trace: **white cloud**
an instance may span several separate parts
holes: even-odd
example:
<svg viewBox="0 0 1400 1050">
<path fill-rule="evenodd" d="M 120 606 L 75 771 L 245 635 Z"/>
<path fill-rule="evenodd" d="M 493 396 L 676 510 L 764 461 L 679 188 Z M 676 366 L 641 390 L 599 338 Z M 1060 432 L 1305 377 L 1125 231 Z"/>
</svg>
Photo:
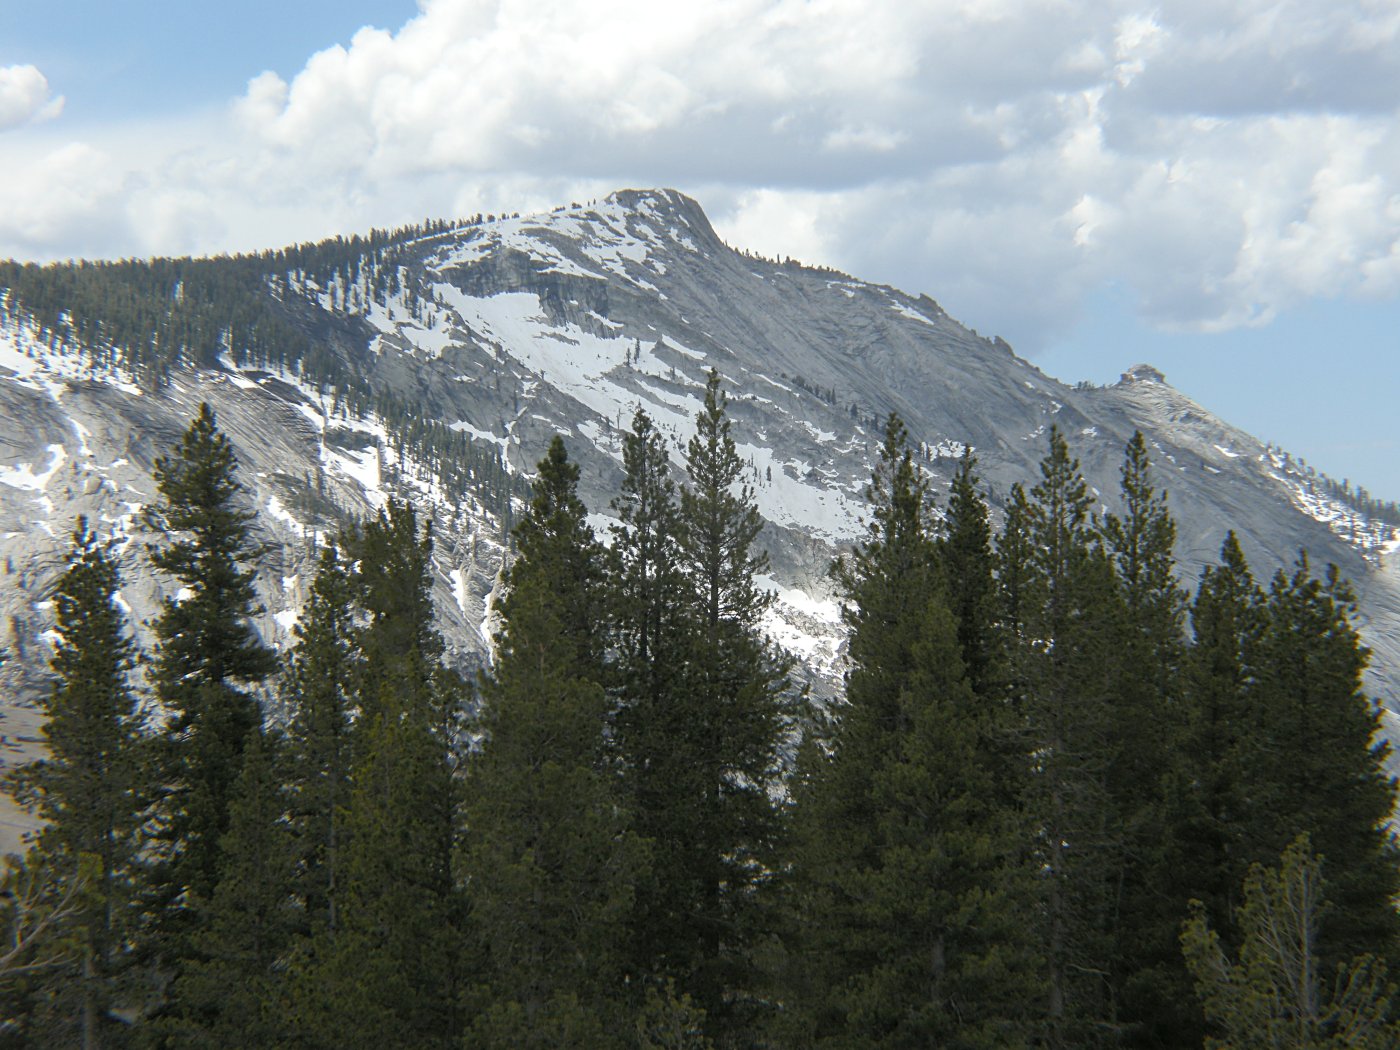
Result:
<svg viewBox="0 0 1400 1050">
<path fill-rule="evenodd" d="M 63 96 L 52 97 L 48 82 L 43 73 L 33 65 L 14 65 L 0 68 L 0 131 L 33 121 L 38 122 L 54 118 L 61 113 L 64 102 Z"/>
<path fill-rule="evenodd" d="M 65 254 L 61 249 L 53 252 L 53 246 L 81 243 L 99 245 L 98 254 L 122 254 L 112 249 L 131 235 L 124 221 L 126 183 L 104 152 L 85 144 L 73 143 L 36 155 L 15 154 L 3 175 L 5 192 L 0 192 L 0 234 L 17 256 Z"/>
<path fill-rule="evenodd" d="M 30 123 L 58 102 L 32 66 L 0 71 L 0 121 L 28 161 L 0 172 L 0 253 L 51 256 L 243 249 L 442 214 L 522 210 L 599 194 L 622 185 L 674 185 L 698 195 L 730 242 L 835 265 L 938 297 L 957 315 L 1006 333 L 1025 350 L 1069 327 L 1086 296 L 1109 281 L 1128 288 L 1153 323 L 1206 330 L 1261 323 L 1304 297 L 1400 295 L 1400 10 L 1392 0 L 1180 0 L 1168 5 L 1122 0 L 937 0 L 917 6 L 892 0 L 725 0 L 660 8 L 651 0 L 422 0 L 420 14 L 396 32 L 364 29 L 346 46 L 319 51 L 289 80 L 266 72 L 205 125 L 119 128 L 75 146 Z"/>
</svg>

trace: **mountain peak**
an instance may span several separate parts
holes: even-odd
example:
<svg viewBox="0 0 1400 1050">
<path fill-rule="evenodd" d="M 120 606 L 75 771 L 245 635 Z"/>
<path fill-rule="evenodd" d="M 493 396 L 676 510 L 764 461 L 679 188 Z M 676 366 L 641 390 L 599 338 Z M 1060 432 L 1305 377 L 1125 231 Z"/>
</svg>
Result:
<svg viewBox="0 0 1400 1050">
<path fill-rule="evenodd" d="M 696 200 L 677 190 L 668 188 L 646 188 L 642 189 L 621 189 L 609 194 L 605 202 L 641 219 L 662 224 L 669 233 L 687 236 L 703 242 L 708 246 L 718 246 L 720 241 L 701 205 Z"/>
<path fill-rule="evenodd" d="M 1121 375 L 1119 385 L 1128 385 L 1136 383 L 1157 383 L 1166 385 L 1165 375 L 1159 369 L 1147 364 L 1138 364 L 1130 368 Z"/>
</svg>

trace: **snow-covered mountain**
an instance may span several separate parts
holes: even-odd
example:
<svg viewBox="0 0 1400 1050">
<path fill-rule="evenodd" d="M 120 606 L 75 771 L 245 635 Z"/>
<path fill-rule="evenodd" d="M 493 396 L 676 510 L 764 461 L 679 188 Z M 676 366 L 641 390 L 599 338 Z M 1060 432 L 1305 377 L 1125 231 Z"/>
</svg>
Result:
<svg viewBox="0 0 1400 1050">
<path fill-rule="evenodd" d="M 0 301 L 0 638 L 6 650 L 0 748 L 28 749 L 48 651 L 49 594 L 79 513 L 120 537 L 130 555 L 123 596 L 137 622 L 151 615 L 166 584 L 142 564 L 138 511 L 152 496 L 153 459 L 173 446 L 202 400 L 210 403 L 237 450 L 271 553 L 261 567 L 265 635 L 284 645 L 306 595 L 312 545 L 344 516 L 370 513 L 392 493 L 410 495 L 437 520 L 437 597 L 444 633 L 458 659 L 468 664 L 486 653 L 511 500 L 556 432 L 583 467 L 582 492 L 602 529 L 620 472 L 621 434 L 641 405 L 669 438 L 677 465 L 711 366 L 725 378 L 737 440 L 749 464 L 773 559 L 774 634 L 801 657 L 821 689 L 839 682 L 839 612 L 825 572 L 833 556 L 862 530 L 863 492 L 887 412 L 900 412 L 936 481 L 946 484 L 965 445 L 974 446 L 996 507 L 1015 481 L 1034 481 L 1052 423 L 1066 432 L 1090 482 L 1112 505 L 1124 443 L 1140 427 L 1181 528 L 1179 558 L 1188 584 L 1217 554 L 1226 529 L 1235 528 L 1258 575 L 1265 577 L 1306 546 L 1316 563 L 1334 562 L 1358 585 L 1363 630 L 1374 651 L 1371 687 L 1388 707 L 1400 707 L 1400 530 L 1386 515 L 1191 402 L 1144 365 L 1108 388 L 1066 387 L 1016 356 L 1007 344 L 963 328 L 933 301 L 840 273 L 738 253 L 720 242 L 697 202 L 673 191 L 623 191 L 597 202 L 404 234 L 350 262 L 320 271 L 270 268 L 263 280 L 265 308 L 303 333 L 322 364 L 254 362 L 232 341 L 216 367 L 175 369 L 165 386 L 135 385 L 119 354 L 95 353 L 60 325 L 42 325 L 9 294 Z M 459 438 L 474 464 L 448 477 L 435 443 L 413 437 L 433 425 Z M 339 395 L 324 378 L 330 367 L 400 407 L 391 413 Z"/>
</svg>

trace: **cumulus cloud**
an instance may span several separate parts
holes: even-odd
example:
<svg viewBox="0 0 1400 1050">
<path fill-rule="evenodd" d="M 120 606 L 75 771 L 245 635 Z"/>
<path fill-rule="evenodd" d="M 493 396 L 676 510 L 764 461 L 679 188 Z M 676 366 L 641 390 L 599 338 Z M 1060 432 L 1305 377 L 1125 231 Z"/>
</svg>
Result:
<svg viewBox="0 0 1400 1050">
<path fill-rule="evenodd" d="M 58 116 L 62 111 L 64 100 L 62 96 L 53 97 L 46 77 L 33 65 L 0 66 L 0 131 L 33 121 L 43 121 Z"/>
<path fill-rule="evenodd" d="M 1218 329 L 1264 323 L 1299 298 L 1400 295 L 1400 10 L 1393 2 L 1314 0 L 1179 0 L 1167 6 L 1127 0 L 938 0 L 917 6 L 890 0 L 721 0 L 660 10 L 643 0 L 420 0 L 420 14 L 395 32 L 368 29 L 310 57 L 296 76 L 258 75 L 218 122 L 96 142 L 107 163 L 90 192 L 48 195 L 42 177 L 0 172 L 0 251 L 61 255 L 103 251 L 124 228 L 133 239 L 119 253 L 242 249 L 437 214 L 529 210 L 627 185 L 672 185 L 695 193 L 733 243 L 831 264 L 938 297 L 956 313 L 1005 333 L 1026 350 L 1068 329 L 1086 297 L 1109 281 L 1130 290 L 1145 318 L 1167 327 Z M 49 87 L 21 69 L 0 72 L 0 127 L 40 115 Z M 77 171 L 84 163 L 50 142 L 36 159 L 37 168 Z M 93 240 L 77 232 L 99 198 L 109 217 Z"/>
</svg>

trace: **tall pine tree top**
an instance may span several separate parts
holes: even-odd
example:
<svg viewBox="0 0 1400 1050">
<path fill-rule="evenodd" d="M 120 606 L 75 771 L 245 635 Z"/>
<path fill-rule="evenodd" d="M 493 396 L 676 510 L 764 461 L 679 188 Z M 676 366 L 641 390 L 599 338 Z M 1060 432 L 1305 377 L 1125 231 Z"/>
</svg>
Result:
<svg viewBox="0 0 1400 1050">
<path fill-rule="evenodd" d="M 526 594 L 548 592 L 551 610 L 558 621 L 558 632 L 547 644 L 566 649 L 565 673 L 597 677 L 601 654 L 601 611 L 600 597 L 602 552 L 587 521 L 587 509 L 577 494 L 579 466 L 569 461 L 562 437 L 556 435 L 538 466 L 533 499 L 525 517 L 514 531 L 518 557 L 509 571 L 509 589 L 500 609 L 506 626 L 498 643 L 502 655 L 521 643 L 514 625 Z"/>
<path fill-rule="evenodd" d="M 208 900 L 217 883 L 218 841 L 227 828 L 229 804 L 246 740 L 261 723 L 261 709 L 251 690 L 275 670 L 275 653 L 262 643 L 251 622 L 258 608 L 250 563 L 262 552 L 249 531 L 256 515 L 244 506 L 245 491 L 237 476 L 237 461 L 227 437 L 217 427 L 214 414 L 206 402 L 172 455 L 157 458 L 154 475 L 160 498 L 146 513 L 146 526 L 159 531 L 166 540 L 151 547 L 151 562 L 183 585 L 179 597 L 166 599 L 156 623 L 155 686 L 158 700 L 172 713 L 170 753 L 166 771 L 170 789 L 164 805 L 165 838 L 174 867 L 159 878 L 172 899 L 188 888 Z"/>
<path fill-rule="evenodd" d="M 144 523 L 166 539 L 150 548 L 154 566 L 172 575 L 188 593 L 185 598 L 167 599 L 157 622 L 157 681 L 162 700 L 184 711 L 184 697 L 207 685 L 236 690 L 261 681 L 275 669 L 275 656 L 260 640 L 250 621 L 258 612 L 253 569 L 246 567 L 263 552 L 252 539 L 250 527 L 257 515 L 246 507 L 246 490 L 237 477 L 237 461 L 228 438 L 218 429 L 213 410 L 205 402 L 173 454 L 156 459 L 154 478 L 161 499 L 148 509 Z"/>
<path fill-rule="evenodd" d="M 884 722 L 887 730 L 901 729 L 896 701 L 928 603 L 938 590 L 929 485 L 909 451 L 907 428 L 893 412 L 888 419 L 880 456 L 866 493 L 872 509 L 867 538 L 836 564 L 834 572 L 845 598 L 844 615 L 851 630 L 847 698 L 853 709 Z M 862 630 L 868 622 L 887 625 L 889 630 Z"/>
<path fill-rule="evenodd" d="M 620 492 L 611 505 L 620 522 L 612 527 L 613 541 L 609 549 L 612 616 L 616 640 L 637 666 L 648 664 L 658 649 L 670 643 L 679 627 L 670 611 L 672 597 L 680 586 L 679 513 L 675 484 L 670 475 L 669 455 L 663 438 L 648 415 L 639 409 L 635 416 L 631 432 L 624 436 L 623 453 L 624 474 Z"/>
<path fill-rule="evenodd" d="M 604 756 L 609 702 L 603 689 L 599 625 L 602 552 L 586 522 L 586 509 L 574 490 L 578 473 L 557 436 L 539 466 L 533 502 L 516 530 L 519 557 L 511 568 L 496 662 L 482 683 L 484 742 L 467 768 L 465 867 L 471 889 L 472 931 L 480 942 L 490 1005 L 478 1013 L 470 1041 L 483 1047 L 612 1046 L 602 1030 L 618 1028 L 625 985 L 624 953 L 636 879 L 646 868 L 645 849 L 631 830 L 620 782 Z"/>
<path fill-rule="evenodd" d="M 990 525 L 987 507 L 978 491 L 977 460 L 971 449 L 966 448 L 952 481 L 943 535 L 937 544 L 950 607 L 955 618 L 963 662 L 974 691 L 983 696 L 991 695 L 1005 675 L 996 626 L 997 608 Z"/>
<path fill-rule="evenodd" d="M 704 404 L 696 420 L 697 432 L 687 445 L 686 464 L 689 482 L 681 491 L 681 513 L 686 570 L 695 586 L 703 623 L 712 631 L 723 620 L 754 629 L 773 600 L 771 594 L 758 588 L 754 578 L 768 569 L 768 554 L 753 549 L 764 522 L 754 502 L 753 487 L 741 482 L 743 465 L 737 451 L 726 412 L 727 397 L 720 388 L 720 376 L 713 368 L 708 375 Z"/>
<path fill-rule="evenodd" d="M 68 566 L 55 589 L 57 643 L 51 665 L 57 680 L 45 705 L 47 720 L 42 730 L 48 756 L 24 768 L 18 777 L 22 797 L 32 798 L 47 825 L 43 834 L 46 847 L 74 857 L 87 853 L 103 857 L 105 870 L 133 860 L 133 835 L 140 820 L 139 775 L 138 768 L 142 719 L 127 677 L 134 664 L 135 652 L 116 601 L 121 579 L 115 561 L 80 516 L 74 531 Z"/>
</svg>

